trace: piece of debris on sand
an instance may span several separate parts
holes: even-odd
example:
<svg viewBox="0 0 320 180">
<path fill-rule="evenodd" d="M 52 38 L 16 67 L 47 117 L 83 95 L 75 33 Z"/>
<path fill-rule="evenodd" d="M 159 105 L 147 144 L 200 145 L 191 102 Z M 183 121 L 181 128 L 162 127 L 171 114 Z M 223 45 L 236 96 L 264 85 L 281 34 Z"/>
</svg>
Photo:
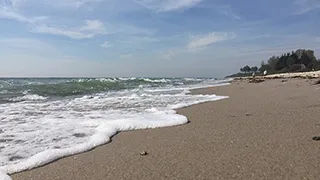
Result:
<svg viewBox="0 0 320 180">
<path fill-rule="evenodd" d="M 258 79 L 254 78 L 256 79 L 251 79 L 250 78 L 249 83 L 260 83 L 266 81 L 263 79 Z"/>
<path fill-rule="evenodd" d="M 314 141 L 320 141 L 320 136 L 316 136 L 312 138 Z"/>
<path fill-rule="evenodd" d="M 142 156 L 145 156 L 149 154 L 147 153 L 149 152 L 143 151 L 139 154 Z"/>
<path fill-rule="evenodd" d="M 319 85 L 320 83 L 320 79 L 316 81 L 315 80 L 314 85 Z"/>
</svg>

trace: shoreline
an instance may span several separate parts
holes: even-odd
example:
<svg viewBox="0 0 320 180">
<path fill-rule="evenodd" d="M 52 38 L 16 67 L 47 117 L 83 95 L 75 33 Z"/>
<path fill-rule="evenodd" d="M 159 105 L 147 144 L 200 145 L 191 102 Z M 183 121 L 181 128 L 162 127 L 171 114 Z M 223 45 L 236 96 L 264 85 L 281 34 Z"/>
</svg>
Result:
<svg viewBox="0 0 320 180">
<path fill-rule="evenodd" d="M 266 148 L 266 144 L 254 137 L 266 138 L 257 131 L 273 136 L 269 131 L 263 132 L 264 128 L 259 125 L 254 120 L 262 115 L 274 123 L 270 125 L 265 120 L 260 123 L 274 128 L 285 128 L 283 124 L 279 127 L 279 122 L 272 120 L 275 115 L 273 111 L 279 112 L 269 104 L 276 102 L 269 99 L 268 93 L 273 93 L 281 99 L 278 106 L 292 112 L 284 100 L 291 97 L 296 98 L 305 98 L 302 104 L 314 107 L 312 111 L 301 109 L 308 115 L 312 114 L 309 125 L 319 117 L 319 112 L 318 101 L 308 95 L 306 92 L 319 93 L 315 86 L 311 86 L 303 80 L 290 80 L 287 84 L 273 79 L 259 84 L 236 83 L 226 86 L 192 90 L 192 93 L 213 94 L 231 97 L 227 99 L 199 104 L 177 110 L 177 113 L 186 116 L 191 123 L 179 126 L 135 131 L 122 132 L 112 138 L 112 142 L 84 153 L 60 159 L 45 166 L 12 175 L 12 179 L 104 179 L 108 178 L 119 179 L 148 179 L 152 178 L 163 179 L 170 177 L 180 179 L 205 179 L 210 177 L 223 178 L 239 177 L 254 178 L 247 168 L 251 167 L 258 172 L 253 173 L 263 178 L 262 168 L 267 166 L 265 177 L 271 177 L 271 169 L 268 165 L 273 163 L 269 161 L 260 168 L 252 165 L 256 165 L 248 156 L 245 150 L 249 150 L 257 159 L 261 158 L 257 149 Z M 308 165 L 313 176 L 306 176 L 312 178 L 320 175 L 314 168 L 319 168 L 320 161 L 318 146 L 308 138 L 304 140 L 312 147 L 308 153 L 313 155 L 315 166 Z M 280 144 L 271 140 L 268 144 L 273 146 L 268 150 L 277 150 Z M 289 114 L 288 117 L 283 117 L 286 122 L 290 118 L 300 125 L 299 120 Z M 140 151 L 149 151 L 149 156 L 143 157 L 139 156 Z M 292 108 L 300 107 L 295 101 L 288 105 Z M 240 172 L 238 167 L 237 163 L 243 164 L 244 169 Z M 259 104 L 255 101 L 261 99 L 267 101 Z M 288 154 L 296 154 L 287 148 Z M 241 156 L 237 151 L 243 152 L 246 156 Z M 301 153 L 302 149 L 298 146 L 296 150 Z M 306 173 L 302 173 L 297 176 L 290 176 L 297 178 Z M 284 93 L 293 88 L 298 90 Z M 244 139 L 236 139 L 240 134 Z M 303 157 L 309 160 L 303 162 L 313 162 L 309 158 Z M 285 155 L 277 154 L 287 160 Z M 248 94 L 247 90 L 251 90 L 253 94 Z M 316 127 L 311 131 L 316 134 Z M 163 165 L 156 165 L 159 160 Z M 270 153 L 272 161 L 280 157 L 273 158 Z M 199 144 L 198 148 L 192 144 Z M 188 172 L 194 170 L 196 174 Z M 267 108 L 264 112 L 261 107 Z M 277 175 L 286 175 L 281 172 Z M 233 120 L 239 118 L 240 122 Z M 230 163 L 224 163 L 222 159 Z M 272 177 L 278 177 L 274 173 Z M 277 166 L 284 162 L 280 161 Z M 252 133 L 253 137 L 247 135 Z M 243 123 L 248 123 L 246 127 Z M 241 142 L 245 144 L 243 148 Z M 286 137 L 293 140 L 292 137 Z M 210 166 L 204 166 L 203 163 Z"/>
</svg>

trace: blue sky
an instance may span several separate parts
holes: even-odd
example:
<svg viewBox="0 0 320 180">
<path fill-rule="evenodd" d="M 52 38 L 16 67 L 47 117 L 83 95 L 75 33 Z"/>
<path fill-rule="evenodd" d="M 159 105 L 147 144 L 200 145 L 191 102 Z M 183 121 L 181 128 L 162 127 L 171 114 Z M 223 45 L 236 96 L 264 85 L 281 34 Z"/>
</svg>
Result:
<svg viewBox="0 0 320 180">
<path fill-rule="evenodd" d="M 236 72 L 242 65 L 259 65 L 262 60 L 267 60 L 271 55 L 276 55 L 299 48 L 309 48 L 315 50 L 317 56 L 320 57 L 320 0 L 168 0 L 24 0 L 0 0 L 0 76 L 102 76 L 106 77 L 143 76 L 155 77 L 180 76 L 222 77 L 230 73 Z"/>
</svg>

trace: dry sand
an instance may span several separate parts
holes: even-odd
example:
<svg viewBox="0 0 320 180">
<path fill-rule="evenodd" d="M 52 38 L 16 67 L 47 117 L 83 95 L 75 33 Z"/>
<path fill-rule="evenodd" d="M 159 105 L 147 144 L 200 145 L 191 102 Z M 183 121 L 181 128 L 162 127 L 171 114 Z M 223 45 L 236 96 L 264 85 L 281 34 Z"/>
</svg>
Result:
<svg viewBox="0 0 320 180">
<path fill-rule="evenodd" d="M 112 142 L 88 152 L 59 160 L 43 167 L 13 175 L 13 180 L 96 180 L 119 179 L 137 179 L 141 180 L 162 179 L 259 179 L 286 179 L 290 180 L 297 179 L 320 179 L 320 141 L 313 141 L 312 136 L 320 136 L 320 86 L 311 85 L 305 80 L 290 80 L 286 83 L 279 80 L 268 80 L 258 84 L 251 84 L 244 82 L 236 82 L 229 86 L 195 90 L 194 93 L 214 93 L 220 95 L 229 95 L 229 99 L 201 104 L 182 109 L 177 112 L 187 116 L 191 122 L 185 125 L 174 127 L 140 131 L 124 132 L 115 136 Z M 148 156 L 139 156 L 141 151 L 149 152 Z"/>
</svg>

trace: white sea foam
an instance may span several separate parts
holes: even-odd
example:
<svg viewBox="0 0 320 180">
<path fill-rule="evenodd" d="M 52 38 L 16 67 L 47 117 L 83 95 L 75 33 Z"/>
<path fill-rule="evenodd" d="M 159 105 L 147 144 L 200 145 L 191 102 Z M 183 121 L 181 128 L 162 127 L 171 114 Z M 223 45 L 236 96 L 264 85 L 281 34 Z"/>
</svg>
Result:
<svg viewBox="0 0 320 180">
<path fill-rule="evenodd" d="M 160 83 L 166 83 L 171 81 L 172 80 L 166 79 L 162 78 L 164 79 L 155 79 L 143 78 L 141 79 L 147 82 Z"/>
<path fill-rule="evenodd" d="M 96 80 L 103 82 L 115 82 L 118 80 L 114 78 L 97 78 Z"/>
<path fill-rule="evenodd" d="M 185 81 L 202 81 L 204 79 L 194 78 L 184 78 Z"/>
<path fill-rule="evenodd" d="M 11 178 L 6 175 L 40 166 L 59 158 L 71 155 L 89 150 L 99 145 L 104 144 L 109 142 L 111 137 L 118 132 L 124 131 L 171 126 L 183 124 L 188 122 L 187 118 L 181 115 L 176 114 L 175 109 L 200 103 L 228 98 L 224 96 L 208 95 L 191 95 L 189 90 L 194 88 L 210 86 L 203 83 L 203 85 L 193 86 L 180 88 L 164 87 L 161 92 L 151 88 L 143 89 L 136 89 L 113 92 L 94 94 L 72 99 L 67 98 L 53 101 L 33 101 L 36 99 L 43 99 L 46 97 L 27 97 L 28 101 L 5 104 L 0 104 L 0 139 L 6 143 L 0 143 L 1 152 L 0 157 L 0 179 Z"/>
<path fill-rule="evenodd" d="M 13 180 L 11 178 L 5 171 L 0 169 L 0 180 Z"/>
<path fill-rule="evenodd" d="M 33 94 L 29 94 L 23 93 L 25 94 L 26 94 L 26 95 L 18 97 L 11 98 L 10 101 L 16 102 L 23 101 L 31 101 L 44 100 L 48 98 L 46 97 L 44 97 L 39 95 Z"/>
<path fill-rule="evenodd" d="M 9 92 L 6 90 L 2 90 L 1 92 L 0 90 L 0 94 L 5 94 Z M 1 87 L 1 86 L 0 85 L 0 87 Z"/>
<path fill-rule="evenodd" d="M 124 78 L 119 78 L 119 80 L 124 81 L 132 80 L 136 80 L 137 78 L 136 77 L 132 77 L 126 78 L 122 77 Z"/>
</svg>

